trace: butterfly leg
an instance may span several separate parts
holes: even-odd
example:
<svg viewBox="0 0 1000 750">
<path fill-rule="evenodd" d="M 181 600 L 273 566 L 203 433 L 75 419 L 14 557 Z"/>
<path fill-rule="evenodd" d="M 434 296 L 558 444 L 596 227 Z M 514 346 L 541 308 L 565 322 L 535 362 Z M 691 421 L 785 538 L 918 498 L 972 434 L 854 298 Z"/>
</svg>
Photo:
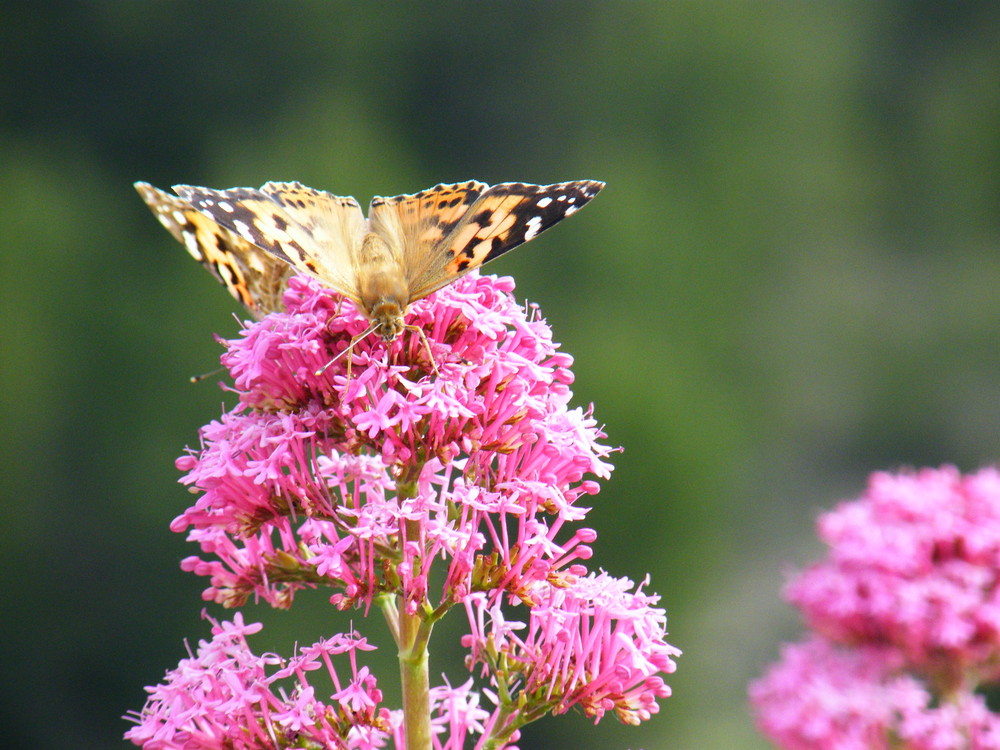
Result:
<svg viewBox="0 0 1000 750">
<path fill-rule="evenodd" d="M 417 333 L 427 354 L 431 366 L 435 375 L 440 377 L 440 372 L 437 366 L 428 340 L 422 328 L 415 325 L 406 325 L 403 327 Z"/>
</svg>

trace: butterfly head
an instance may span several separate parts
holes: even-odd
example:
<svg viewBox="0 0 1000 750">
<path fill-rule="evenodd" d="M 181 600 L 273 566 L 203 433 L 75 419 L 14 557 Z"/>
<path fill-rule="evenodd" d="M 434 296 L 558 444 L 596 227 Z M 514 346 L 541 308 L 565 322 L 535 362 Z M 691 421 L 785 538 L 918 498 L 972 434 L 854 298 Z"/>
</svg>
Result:
<svg viewBox="0 0 1000 750">
<path fill-rule="evenodd" d="M 403 316 L 404 311 L 399 304 L 391 300 L 383 300 L 372 307 L 368 313 L 372 322 L 378 325 L 376 329 L 385 342 L 390 342 L 396 339 L 402 332 L 405 327 Z"/>
</svg>

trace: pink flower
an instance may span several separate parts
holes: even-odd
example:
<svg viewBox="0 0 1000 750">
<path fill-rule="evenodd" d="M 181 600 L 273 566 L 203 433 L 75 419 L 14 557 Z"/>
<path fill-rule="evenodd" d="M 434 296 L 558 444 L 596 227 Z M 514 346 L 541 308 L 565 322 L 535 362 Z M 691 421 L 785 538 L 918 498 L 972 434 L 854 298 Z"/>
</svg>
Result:
<svg viewBox="0 0 1000 750">
<path fill-rule="evenodd" d="M 759 726 L 776 744 L 785 749 L 1000 750 L 1000 718 L 988 708 L 978 690 L 994 687 L 1000 675 L 1000 473 L 990 468 L 965 476 L 949 466 L 896 474 L 874 473 L 862 498 L 844 503 L 819 519 L 819 534 L 830 548 L 828 557 L 794 578 L 785 594 L 802 611 L 814 633 L 805 643 L 784 647 L 781 660 L 749 689 Z"/>
<path fill-rule="evenodd" d="M 136 724 L 124 737 L 148 750 L 270 750 L 275 747 L 322 747 L 367 750 L 384 747 L 390 739 L 398 749 L 404 747 L 401 713 L 379 706 L 383 697 L 367 667 L 357 667 L 357 654 L 374 649 L 356 633 L 340 635 L 301 649 L 297 655 L 287 660 L 272 654 L 254 655 L 245 638 L 262 630 L 259 623 L 245 625 L 239 612 L 232 622 L 213 622 L 213 640 L 200 642 L 197 652 L 169 673 L 160 685 L 147 689 L 151 696 L 142 710 L 126 717 Z M 430 689 L 434 750 L 464 750 L 467 741 L 481 737 L 497 716 L 482 706 L 470 680 L 455 689 L 448 684 Z M 317 695 L 308 674 L 321 671 L 323 679 L 332 681 L 335 691 L 326 702 Z M 344 668 L 334 668 L 334 658 L 347 661 L 349 679 L 343 680 Z M 509 750 L 517 750 L 513 744 L 503 745 Z"/>
<path fill-rule="evenodd" d="M 665 642 L 665 615 L 641 586 L 587 571 L 597 533 L 581 524 L 589 509 L 579 501 L 595 494 L 611 470 L 603 434 L 590 409 L 570 408 L 571 358 L 559 351 L 545 322 L 514 302 L 512 281 L 472 273 L 413 305 L 406 320 L 425 335 L 408 332 L 388 343 L 376 336 L 353 340 L 368 324 L 352 304 L 305 278 L 291 279 L 282 312 L 248 326 L 223 355 L 240 403 L 201 431 L 201 445 L 176 461 L 197 500 L 171 524 L 199 546 L 202 554 L 184 559 L 183 568 L 209 578 L 203 598 L 235 608 L 254 598 L 288 609 L 301 589 L 324 587 L 338 609 L 380 607 L 399 651 L 406 717 L 379 707 L 382 696 L 372 675 L 354 659 L 366 643 L 353 635 L 322 641 L 289 660 L 253 656 L 241 638 L 221 635 L 154 689 L 128 738 L 147 747 L 381 747 L 391 738 L 401 748 L 406 737 L 441 750 L 462 750 L 468 740 L 483 748 L 512 748 L 524 723 L 577 705 L 597 721 L 609 711 L 630 724 L 648 719 L 670 691 L 659 674 L 673 672 L 678 651 Z M 487 708 L 471 684 L 426 690 L 426 646 L 433 624 L 458 604 L 466 606 L 474 630 L 466 644 L 488 678 Z M 307 677 L 321 668 L 335 687 L 324 699 Z M 525 633 L 504 619 L 503 606 L 524 610 Z M 342 682 L 330 657 L 348 656 L 351 676 Z M 289 690 L 272 690 L 278 679 L 293 681 Z"/>
<path fill-rule="evenodd" d="M 863 496 L 820 517 L 819 536 L 831 547 L 828 559 L 814 565 L 791 581 L 785 595 L 802 610 L 810 627 L 841 643 L 888 644 L 902 651 L 911 665 L 921 667 L 947 683 L 959 678 L 964 670 L 972 670 L 981 678 L 1000 678 L 1000 473 L 991 468 L 963 477 L 953 466 L 902 474 L 874 473 Z"/>
<path fill-rule="evenodd" d="M 432 722 L 433 734 L 432 741 L 434 750 L 466 750 L 470 742 L 480 741 L 475 746 L 480 747 L 482 737 L 496 716 L 480 705 L 480 695 L 472 689 L 472 678 L 462 685 L 454 688 L 449 684 L 431 688 L 430 693 L 433 717 Z M 393 740 L 396 748 L 405 748 L 405 741 L 401 723 L 394 726 Z M 503 744 L 504 750 L 518 750 L 513 744 Z M 517 741 L 516 731 L 511 741 Z"/>
<path fill-rule="evenodd" d="M 905 662 L 898 651 L 868 647 L 842 648 L 816 636 L 807 642 L 783 647 L 781 660 L 749 688 L 759 729 L 782 749 L 789 750 L 993 750 L 1000 748 L 1000 719 L 988 709 L 981 695 L 965 691 L 942 703 L 923 681 L 904 670 Z"/>
</svg>

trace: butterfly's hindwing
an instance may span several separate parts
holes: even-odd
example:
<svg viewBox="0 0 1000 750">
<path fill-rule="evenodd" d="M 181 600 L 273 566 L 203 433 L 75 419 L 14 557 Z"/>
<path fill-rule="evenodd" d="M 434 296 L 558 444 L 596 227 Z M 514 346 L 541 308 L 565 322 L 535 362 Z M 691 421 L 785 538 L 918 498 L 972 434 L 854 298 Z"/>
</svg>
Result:
<svg viewBox="0 0 1000 750">
<path fill-rule="evenodd" d="M 160 222 L 177 240 L 183 244 L 191 255 L 217 278 L 239 302 L 258 318 L 282 308 L 281 298 L 292 270 L 287 264 L 273 257 L 197 210 L 186 201 L 143 182 L 136 182 L 135 188 Z"/>
<path fill-rule="evenodd" d="M 388 197 L 377 196 L 372 200 L 369 212 L 370 228 L 385 239 L 388 244 L 399 248 L 411 302 L 419 297 L 413 295 L 414 284 L 420 279 L 434 273 L 431 269 L 440 267 L 440 249 L 488 185 L 477 181 L 468 181 L 463 183 L 441 184 L 417 193 Z"/>
</svg>

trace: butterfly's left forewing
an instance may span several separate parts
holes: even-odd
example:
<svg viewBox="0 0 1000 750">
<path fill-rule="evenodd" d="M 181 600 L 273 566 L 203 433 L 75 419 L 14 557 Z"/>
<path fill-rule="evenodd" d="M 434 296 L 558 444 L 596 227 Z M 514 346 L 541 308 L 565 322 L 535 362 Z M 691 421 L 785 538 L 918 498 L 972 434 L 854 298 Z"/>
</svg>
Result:
<svg viewBox="0 0 1000 750">
<path fill-rule="evenodd" d="M 526 242 L 583 206 L 602 189 L 605 183 L 594 181 L 576 181 L 543 186 L 521 183 L 502 183 L 491 187 L 475 182 L 438 186 L 414 195 L 374 199 L 371 211 L 372 228 L 395 225 L 402 242 L 411 302 L 421 299 L 466 273 Z"/>
<path fill-rule="evenodd" d="M 360 242 L 366 223 L 360 208 L 354 198 L 338 196 L 310 188 L 296 182 L 289 183 L 269 182 L 260 189 L 236 188 L 220 191 L 202 187 L 179 185 L 173 189 L 199 211 L 249 242 L 300 271 L 308 274 L 355 301 L 360 301 L 354 257 L 354 247 Z"/>
<path fill-rule="evenodd" d="M 282 309 L 282 295 L 293 270 L 284 262 L 269 255 L 195 209 L 186 201 L 143 182 L 137 182 L 134 187 L 164 227 L 188 250 L 189 254 L 211 272 L 250 313 L 259 318 L 269 313 Z"/>
</svg>

